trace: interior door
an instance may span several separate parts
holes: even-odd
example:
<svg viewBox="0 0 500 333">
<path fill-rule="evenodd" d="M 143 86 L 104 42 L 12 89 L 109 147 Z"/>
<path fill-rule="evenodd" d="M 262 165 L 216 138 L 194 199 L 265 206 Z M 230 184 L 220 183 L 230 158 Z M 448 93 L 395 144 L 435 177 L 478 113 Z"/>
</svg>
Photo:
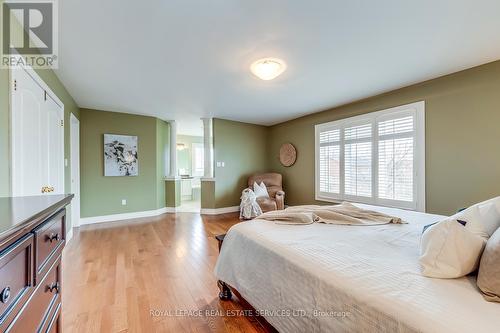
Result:
<svg viewBox="0 0 500 333">
<path fill-rule="evenodd" d="M 43 156 L 45 152 L 40 148 L 45 148 L 46 145 L 41 145 L 40 140 L 45 137 L 46 130 L 44 119 L 44 91 L 31 77 L 24 69 L 13 69 L 11 84 L 13 85 L 11 103 L 12 110 L 11 117 L 11 143 L 12 165 L 11 169 L 12 187 L 12 196 L 19 196 L 40 195 L 45 179 L 44 175 L 48 172 L 48 167 Z"/>
<path fill-rule="evenodd" d="M 70 122 L 71 144 L 71 193 L 73 193 L 75 197 L 73 199 L 71 203 L 72 225 L 75 226 L 79 226 L 80 216 L 80 150 L 80 139 L 79 128 L 80 124 L 78 119 L 71 113 Z"/>
<path fill-rule="evenodd" d="M 11 158 L 12 162 L 11 169 L 12 196 L 25 196 L 49 194 L 64 194 L 64 109 L 62 104 L 55 96 L 34 71 L 21 68 L 11 70 Z"/>
<path fill-rule="evenodd" d="M 48 165 L 47 184 L 50 188 L 50 194 L 62 194 L 65 192 L 64 187 L 64 122 L 63 124 L 64 114 L 62 108 L 58 104 L 50 95 L 47 95 L 44 105 L 47 122 L 47 131 L 46 135 L 47 139 L 47 161 Z"/>
</svg>

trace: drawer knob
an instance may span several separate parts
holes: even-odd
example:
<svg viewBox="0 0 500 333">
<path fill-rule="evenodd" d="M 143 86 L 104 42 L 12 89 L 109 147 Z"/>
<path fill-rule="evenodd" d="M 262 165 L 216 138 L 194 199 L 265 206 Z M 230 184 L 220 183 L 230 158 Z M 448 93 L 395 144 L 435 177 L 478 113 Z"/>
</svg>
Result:
<svg viewBox="0 0 500 333">
<path fill-rule="evenodd" d="M 7 286 L 2 291 L 0 295 L 0 300 L 2 303 L 6 303 L 10 297 L 10 288 L 11 287 Z"/>
<path fill-rule="evenodd" d="M 51 293 L 55 291 L 56 293 L 60 293 L 59 292 L 60 285 L 59 282 L 54 282 L 47 286 L 48 291 L 52 292 Z"/>
<path fill-rule="evenodd" d="M 59 241 L 60 239 L 59 233 L 51 233 L 51 234 L 47 236 L 47 240 L 52 243 L 54 241 Z"/>
</svg>

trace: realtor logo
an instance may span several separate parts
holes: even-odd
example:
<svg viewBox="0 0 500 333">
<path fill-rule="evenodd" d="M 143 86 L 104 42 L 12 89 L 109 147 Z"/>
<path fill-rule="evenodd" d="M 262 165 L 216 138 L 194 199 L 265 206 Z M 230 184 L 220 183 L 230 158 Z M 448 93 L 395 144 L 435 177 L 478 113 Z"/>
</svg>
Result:
<svg viewBox="0 0 500 333">
<path fill-rule="evenodd" d="M 55 0 L 24 1 L 12 0 L 5 0 L 2 5 L 2 11 L 1 15 L 2 19 L 2 55 L 0 67 L 5 68 L 15 67 L 20 65 L 29 66 L 36 68 L 57 68 L 57 40 L 57 4 Z"/>
</svg>

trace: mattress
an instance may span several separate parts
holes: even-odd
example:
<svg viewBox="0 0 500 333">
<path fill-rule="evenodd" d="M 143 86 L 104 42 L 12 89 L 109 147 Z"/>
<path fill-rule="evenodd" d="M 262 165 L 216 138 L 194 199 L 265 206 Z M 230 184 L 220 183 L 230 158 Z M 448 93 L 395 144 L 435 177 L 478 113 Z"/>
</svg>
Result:
<svg viewBox="0 0 500 333">
<path fill-rule="evenodd" d="M 358 206 L 401 217 L 408 225 L 348 226 L 319 224 L 303 225 L 283 225 L 261 220 L 253 220 L 235 225 L 227 232 L 215 269 L 216 277 L 232 286 L 272 325 L 281 332 L 500 332 L 500 303 L 486 302 L 478 290 L 473 276 L 456 279 L 432 279 L 421 275 L 418 261 L 420 236 L 424 225 L 442 220 L 444 216 L 366 205 Z"/>
</svg>

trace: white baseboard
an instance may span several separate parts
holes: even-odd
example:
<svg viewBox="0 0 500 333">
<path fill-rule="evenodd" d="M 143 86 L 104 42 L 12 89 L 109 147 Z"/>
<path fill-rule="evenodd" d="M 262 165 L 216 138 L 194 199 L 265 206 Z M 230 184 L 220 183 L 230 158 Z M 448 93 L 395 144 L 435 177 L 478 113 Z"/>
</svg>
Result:
<svg viewBox="0 0 500 333">
<path fill-rule="evenodd" d="M 68 244 L 71 240 L 73 237 L 73 227 L 67 232 L 66 237 L 66 244 Z"/>
<path fill-rule="evenodd" d="M 110 222 L 124 220 L 140 218 L 147 217 L 152 217 L 160 215 L 166 213 L 170 213 L 175 212 L 175 207 L 164 207 L 159 209 L 146 211 L 128 213 L 116 214 L 101 216 L 89 217 L 80 219 L 80 225 L 85 225 L 97 223 Z"/>
<path fill-rule="evenodd" d="M 98 216 L 92 217 L 80 218 L 79 226 L 98 223 L 119 221 L 140 218 L 148 217 L 152 217 L 167 213 L 174 213 L 178 212 L 178 208 L 174 207 L 163 207 L 163 208 L 155 210 L 127 213 Z M 201 214 L 208 215 L 215 215 L 235 212 L 239 212 L 239 206 L 235 206 L 231 207 L 226 207 L 214 209 L 201 209 Z M 67 236 L 67 243 L 73 235 L 72 229 Z"/>
<path fill-rule="evenodd" d="M 206 177 L 208 178 L 202 177 L 201 179 L 202 183 L 203 181 L 208 182 L 215 182 L 215 177 Z"/>
<path fill-rule="evenodd" d="M 202 208 L 201 210 L 201 214 L 206 215 L 217 215 L 222 214 L 235 212 L 239 212 L 240 207 L 238 206 L 233 206 L 231 207 L 227 207 L 212 209 Z"/>
</svg>

